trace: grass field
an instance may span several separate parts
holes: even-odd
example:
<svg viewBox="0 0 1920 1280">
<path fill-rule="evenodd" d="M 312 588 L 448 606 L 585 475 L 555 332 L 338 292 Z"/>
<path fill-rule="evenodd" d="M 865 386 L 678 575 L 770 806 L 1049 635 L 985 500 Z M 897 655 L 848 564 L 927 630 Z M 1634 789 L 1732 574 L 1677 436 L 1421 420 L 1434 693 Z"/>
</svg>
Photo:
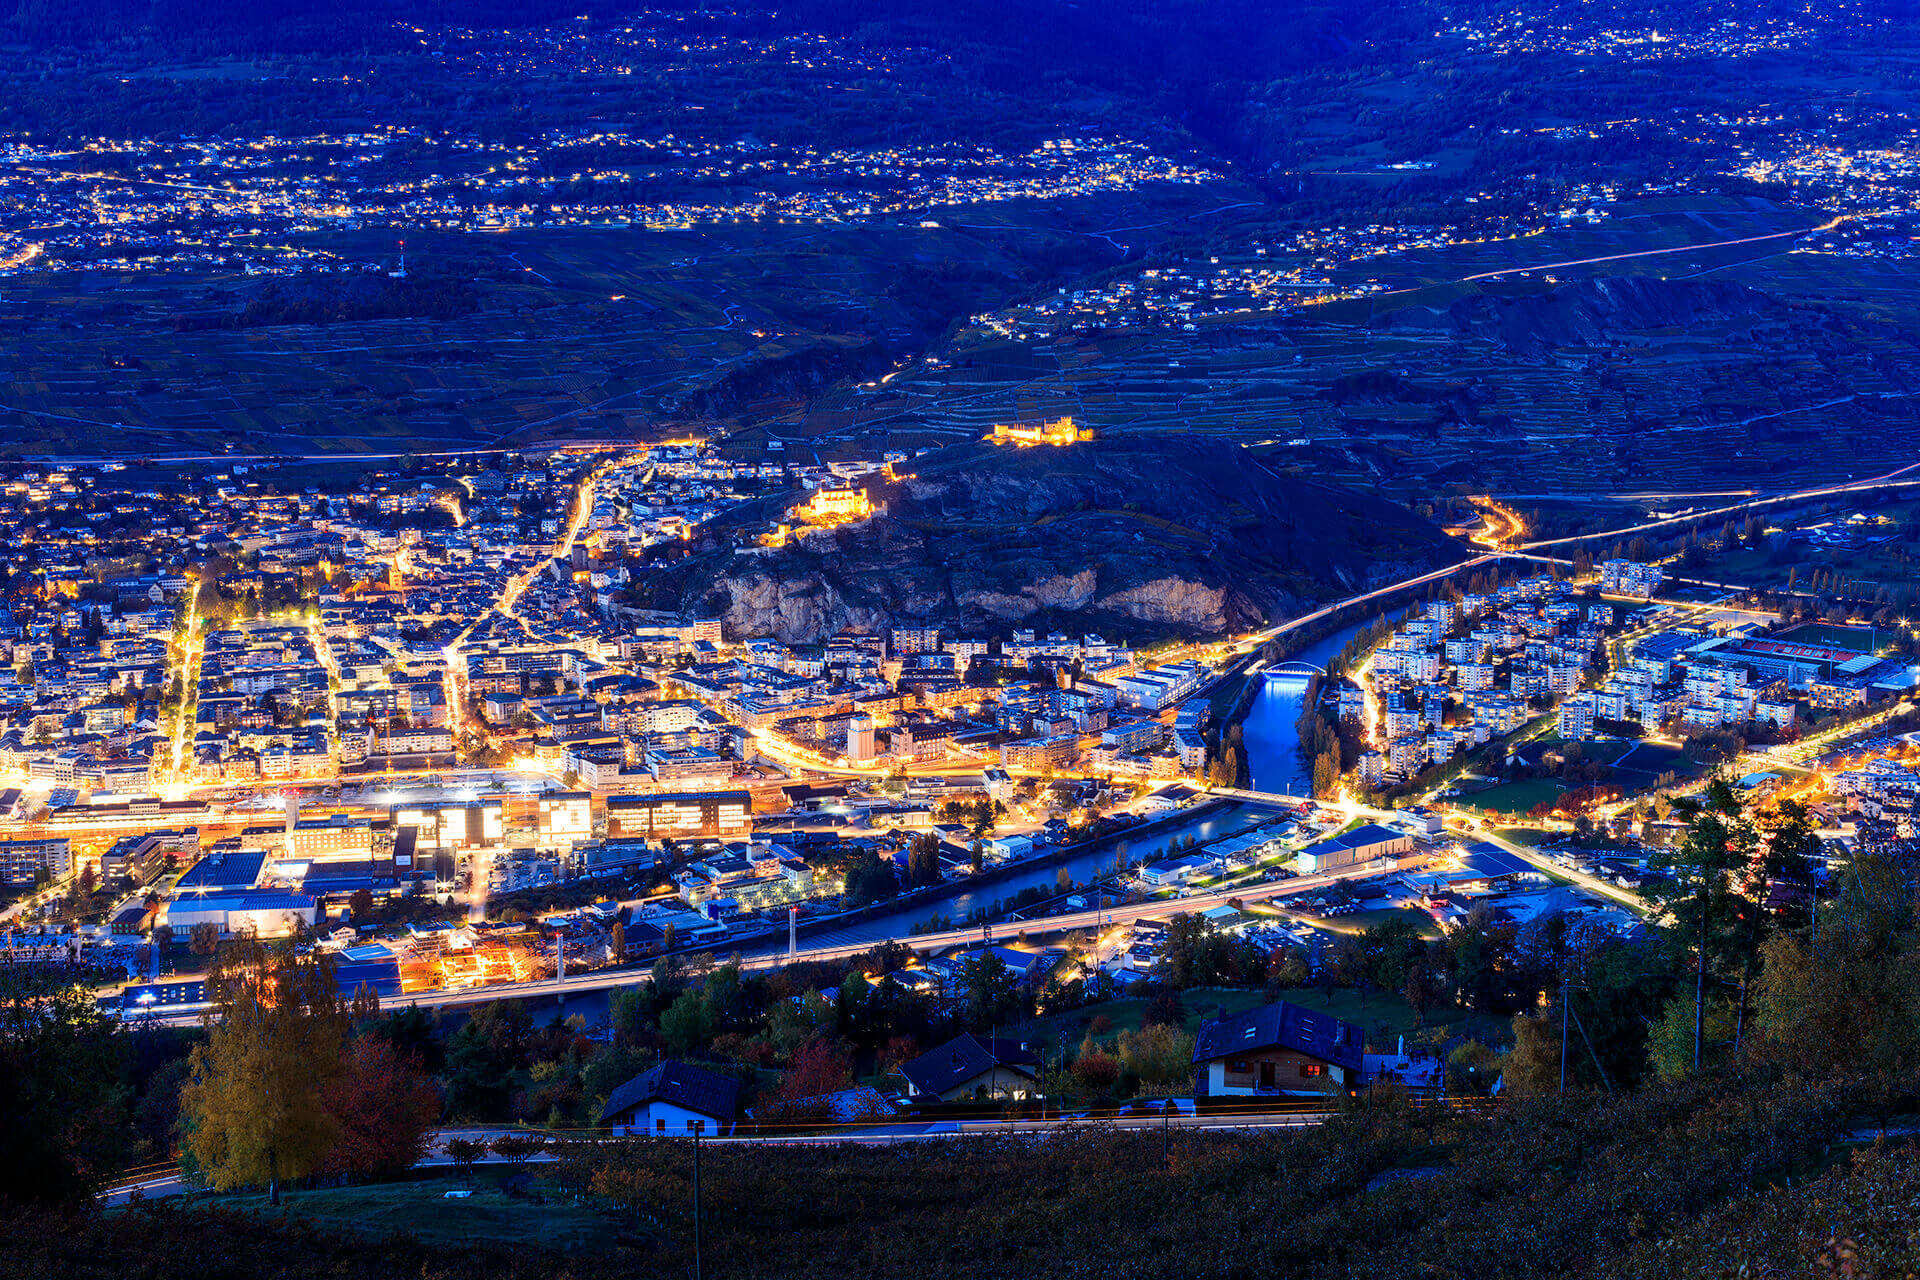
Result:
<svg viewBox="0 0 1920 1280">
<path fill-rule="evenodd" d="M 1886 639 L 1886 634 L 1867 627 L 1853 627 L 1822 623 L 1804 623 L 1780 633 L 1780 638 L 1799 643 L 1831 646 L 1849 649 L 1864 653 L 1869 652 Z"/>
<path fill-rule="evenodd" d="M 1432 917 L 1423 911 L 1410 908 L 1382 908 L 1334 918 L 1326 922 L 1326 926 L 1344 933 L 1364 932 L 1390 919 L 1399 918 L 1413 925 L 1422 936 L 1432 940 L 1442 936 Z"/>
<path fill-rule="evenodd" d="M 1552 833 L 1542 828 L 1524 826 L 1496 827 L 1493 833 L 1501 839 L 1530 848 L 1536 847 Z"/>
<path fill-rule="evenodd" d="M 1613 767 L 1657 774 L 1670 770 L 1679 771 L 1691 764 L 1683 750 L 1677 747 L 1651 743 L 1641 743 L 1615 762 Z"/>
<path fill-rule="evenodd" d="M 1459 798 L 1462 802 L 1492 812 L 1512 814 L 1524 814 L 1542 802 L 1552 801 L 1566 790 L 1565 785 L 1555 779 L 1537 778 L 1503 784 Z"/>
<path fill-rule="evenodd" d="M 385 1237 L 399 1232 L 434 1245 L 533 1245 L 546 1250 L 570 1253 L 591 1251 L 602 1243 L 610 1223 L 603 1215 L 577 1204 L 510 1196 L 500 1189 L 503 1175 L 485 1168 L 475 1173 L 471 1198 L 448 1199 L 446 1193 L 464 1185 L 452 1175 L 397 1183 L 283 1192 L 281 1208 L 273 1209 L 264 1194 L 213 1196 L 199 1202 L 208 1206 L 304 1220 L 322 1228 Z M 543 1193 L 536 1181 L 535 1194 Z"/>
</svg>

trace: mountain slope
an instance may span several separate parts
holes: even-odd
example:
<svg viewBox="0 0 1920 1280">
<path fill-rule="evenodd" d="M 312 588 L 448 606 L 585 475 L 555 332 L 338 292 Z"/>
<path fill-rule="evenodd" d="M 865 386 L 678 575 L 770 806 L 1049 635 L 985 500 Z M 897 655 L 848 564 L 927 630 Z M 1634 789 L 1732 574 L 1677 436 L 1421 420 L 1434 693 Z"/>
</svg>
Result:
<svg viewBox="0 0 1920 1280">
<path fill-rule="evenodd" d="M 1460 547 L 1429 523 L 1390 503 L 1279 471 L 1239 446 L 1195 438 L 1090 441 L 1070 448 L 1011 449 L 971 444 L 921 456 L 911 477 L 872 490 L 889 510 L 861 526 L 814 537 L 769 556 L 708 565 L 686 584 L 690 605 L 723 611 L 731 633 L 810 642 L 839 630 L 923 619 L 979 630 L 1018 624 L 1104 625 L 1135 634 L 1215 634 L 1240 630 L 1461 557 Z"/>
</svg>

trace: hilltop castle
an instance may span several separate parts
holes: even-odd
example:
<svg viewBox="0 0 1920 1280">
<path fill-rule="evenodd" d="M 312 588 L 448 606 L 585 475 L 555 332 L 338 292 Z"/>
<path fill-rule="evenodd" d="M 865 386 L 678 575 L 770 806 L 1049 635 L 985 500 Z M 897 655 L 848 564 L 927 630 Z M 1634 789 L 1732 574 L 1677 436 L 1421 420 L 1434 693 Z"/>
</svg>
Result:
<svg viewBox="0 0 1920 1280">
<path fill-rule="evenodd" d="M 1022 447 L 1039 446 L 1065 446 L 1092 439 L 1094 433 L 1089 429 L 1078 427 L 1071 417 L 1063 417 L 1053 421 L 995 426 L 987 438 L 989 442 L 997 444 L 1010 444 Z"/>
</svg>

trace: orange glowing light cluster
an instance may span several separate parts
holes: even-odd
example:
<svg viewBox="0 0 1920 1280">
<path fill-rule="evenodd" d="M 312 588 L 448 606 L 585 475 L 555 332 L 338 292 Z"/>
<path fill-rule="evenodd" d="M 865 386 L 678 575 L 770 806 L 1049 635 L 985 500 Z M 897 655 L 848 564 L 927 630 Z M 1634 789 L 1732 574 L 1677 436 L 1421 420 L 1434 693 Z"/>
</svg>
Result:
<svg viewBox="0 0 1920 1280">
<path fill-rule="evenodd" d="M 1063 417 L 1056 420 L 1008 425 L 996 425 L 986 439 L 993 444 L 1008 444 L 1020 447 L 1049 446 L 1066 446 L 1092 439 L 1092 430 L 1078 427 L 1071 417 Z"/>
<path fill-rule="evenodd" d="M 869 518 L 874 512 L 865 489 L 821 489 L 814 492 L 808 501 L 793 508 L 791 515 L 793 519 L 809 525 L 826 526 L 848 523 Z"/>
</svg>

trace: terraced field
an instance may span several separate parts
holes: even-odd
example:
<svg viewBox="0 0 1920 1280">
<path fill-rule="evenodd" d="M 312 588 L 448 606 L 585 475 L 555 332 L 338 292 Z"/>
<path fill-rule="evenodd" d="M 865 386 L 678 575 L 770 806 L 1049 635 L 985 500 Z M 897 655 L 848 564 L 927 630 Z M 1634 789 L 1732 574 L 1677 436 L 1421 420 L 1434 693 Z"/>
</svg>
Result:
<svg viewBox="0 0 1920 1280">
<path fill-rule="evenodd" d="M 1756 202 L 1712 201 L 1697 209 L 1653 201 L 1607 224 L 1405 257 L 1384 268 L 1406 281 L 1402 291 L 1255 322 L 1222 318 L 1186 331 L 1085 332 L 1034 345 L 962 334 L 937 367 L 909 371 L 882 388 L 844 387 L 809 410 L 798 429 L 829 438 L 882 431 L 908 442 L 978 433 L 1007 418 L 1070 414 L 1107 433 L 1191 431 L 1262 442 L 1313 472 L 1345 483 L 1432 494 L 1453 488 L 1583 492 L 1616 488 L 1754 486 L 1871 474 L 1913 460 L 1919 286 L 1866 264 L 1846 263 L 1842 288 L 1818 295 L 1819 270 L 1788 238 L 1474 281 L 1465 277 L 1527 265 L 1761 236 L 1815 225 L 1815 215 Z M 1821 447 L 1844 437 L 1846 450 Z"/>
<path fill-rule="evenodd" d="M 722 416 L 756 420 L 789 414 L 830 381 L 873 377 L 945 326 L 954 310 L 990 301 L 1039 277 L 1015 237 L 924 227 L 785 226 L 761 224 L 705 232 L 569 230 L 417 238 L 408 245 L 417 280 L 427 274 L 466 301 L 451 317 L 342 319 L 332 323 L 251 324 L 247 308 L 277 286 L 254 279 L 66 274 L 10 280 L 0 312 L 0 449 L 23 455 L 239 446 L 305 452 L 532 442 L 547 439 L 638 435 Z M 1063 251 L 1096 264 L 1112 251 L 1082 241 Z M 309 291 L 341 287 L 322 280 L 299 285 Z"/>
</svg>

